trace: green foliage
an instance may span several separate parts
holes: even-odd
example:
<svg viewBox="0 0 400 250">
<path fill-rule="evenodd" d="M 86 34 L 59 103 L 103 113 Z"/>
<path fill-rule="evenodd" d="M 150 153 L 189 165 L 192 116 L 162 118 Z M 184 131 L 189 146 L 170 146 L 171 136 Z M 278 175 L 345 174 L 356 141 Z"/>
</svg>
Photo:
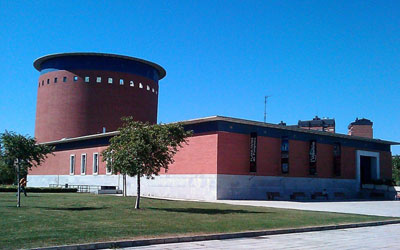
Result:
<svg viewBox="0 0 400 250">
<path fill-rule="evenodd" d="M 395 155 L 397 156 L 393 156 L 392 161 L 392 177 L 394 181 L 395 181 L 397 185 L 400 185 L 400 155 Z"/>
<path fill-rule="evenodd" d="M 6 131 L 0 135 L 0 183 L 11 183 L 15 181 L 15 169 L 14 162 L 17 158 L 20 163 L 21 171 L 20 173 L 22 177 L 27 174 L 28 169 L 39 166 L 45 159 L 48 154 L 52 152 L 53 148 L 45 145 L 36 144 L 35 139 L 28 136 L 25 136 L 11 132 Z"/>
<path fill-rule="evenodd" d="M 0 184 L 11 184 L 15 182 L 16 180 L 16 174 L 15 169 L 11 168 L 9 168 L 2 157 L 0 155 Z"/>
<path fill-rule="evenodd" d="M 142 177 L 152 178 L 160 172 L 161 168 L 168 169 L 169 164 L 174 162 L 173 157 L 184 142 L 186 144 L 186 138 L 192 134 L 191 131 L 185 131 L 180 123 L 155 125 L 134 121 L 132 117 L 121 118 L 125 122 L 119 130 L 120 134 L 114 137 L 110 141 L 110 146 L 102 152 L 103 161 L 112 162 L 112 170 L 114 174 L 117 173 L 126 174 L 132 177 L 138 175 Z"/>
</svg>

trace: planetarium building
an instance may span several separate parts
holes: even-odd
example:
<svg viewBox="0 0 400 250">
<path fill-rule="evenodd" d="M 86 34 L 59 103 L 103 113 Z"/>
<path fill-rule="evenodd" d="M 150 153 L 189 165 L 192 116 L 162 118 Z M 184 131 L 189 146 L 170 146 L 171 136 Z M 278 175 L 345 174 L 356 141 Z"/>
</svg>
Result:
<svg viewBox="0 0 400 250">
<path fill-rule="evenodd" d="M 390 146 L 397 143 L 372 138 L 372 122 L 366 119 L 353 121 L 349 127 L 349 135 L 337 134 L 332 121 L 314 119 L 309 122 L 300 122 L 298 126 L 279 125 L 226 117 L 215 116 L 182 121 L 185 128 L 194 132 L 188 143 L 177 154 L 167 173 L 162 171 L 154 180 L 142 180 L 142 194 L 146 196 L 209 200 L 226 199 L 312 199 L 326 194 L 333 199 L 358 198 L 364 185 L 378 180 L 391 179 L 391 155 Z M 120 118 L 124 116 L 133 116 L 136 120 L 153 123 L 157 122 L 159 82 L 167 73 L 160 65 L 145 60 L 121 55 L 94 53 L 64 53 L 41 57 L 34 62 L 34 66 L 39 72 L 35 135 L 38 142 L 54 146 L 56 151 L 41 166 L 30 171 L 28 176 L 29 186 L 72 186 L 91 187 L 95 189 L 122 188 L 122 176 L 111 173 L 111 167 L 101 160 L 101 152 L 108 146 L 110 138 L 118 134 L 117 128 L 122 125 Z M 128 177 L 127 193 L 134 194 L 136 190 L 136 180 Z M 308 124 L 306 128 L 300 124 Z"/>
</svg>

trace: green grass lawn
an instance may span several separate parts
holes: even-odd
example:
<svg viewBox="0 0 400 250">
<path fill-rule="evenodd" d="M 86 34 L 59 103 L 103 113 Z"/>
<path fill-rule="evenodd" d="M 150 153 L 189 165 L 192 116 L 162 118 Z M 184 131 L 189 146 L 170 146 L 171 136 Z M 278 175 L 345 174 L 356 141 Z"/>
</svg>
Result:
<svg viewBox="0 0 400 250">
<path fill-rule="evenodd" d="M 0 193 L 0 249 L 26 248 L 92 242 L 177 235 L 187 235 L 256 230 L 278 228 L 288 228 L 306 226 L 339 224 L 344 223 L 372 221 L 390 219 L 386 217 L 303 211 L 282 209 L 230 205 L 200 202 L 171 201 L 152 199 L 141 199 L 141 210 L 133 210 L 135 197 L 122 197 L 86 194 L 46 194 L 30 193 L 27 197 L 21 196 L 22 207 L 16 208 L 16 198 L 14 193 Z"/>
</svg>

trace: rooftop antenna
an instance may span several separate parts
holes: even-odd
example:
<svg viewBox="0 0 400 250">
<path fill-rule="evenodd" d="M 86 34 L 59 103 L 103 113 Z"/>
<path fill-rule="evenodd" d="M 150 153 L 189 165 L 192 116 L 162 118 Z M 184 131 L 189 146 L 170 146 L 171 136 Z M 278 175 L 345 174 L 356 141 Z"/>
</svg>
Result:
<svg viewBox="0 0 400 250">
<path fill-rule="evenodd" d="M 265 96 L 264 105 L 264 123 L 266 123 L 267 114 L 266 110 L 267 112 L 266 106 L 267 108 L 267 99 L 272 96 Z"/>
</svg>

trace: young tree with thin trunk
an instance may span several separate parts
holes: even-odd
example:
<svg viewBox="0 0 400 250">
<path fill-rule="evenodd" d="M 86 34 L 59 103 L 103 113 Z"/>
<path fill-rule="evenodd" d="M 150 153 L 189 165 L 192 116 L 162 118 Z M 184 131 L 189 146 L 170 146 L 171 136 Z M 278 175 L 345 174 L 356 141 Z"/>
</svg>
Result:
<svg viewBox="0 0 400 250">
<path fill-rule="evenodd" d="M 191 131 L 185 131 L 183 127 L 179 123 L 167 124 L 151 124 L 134 121 L 132 117 L 126 117 L 121 119 L 123 120 L 123 125 L 119 130 L 119 134 L 110 139 L 110 146 L 102 152 L 102 160 L 108 162 L 112 162 L 112 172 L 115 173 L 125 174 L 131 177 L 137 176 L 137 195 L 135 208 L 140 209 L 140 178 L 144 176 L 152 180 L 160 171 L 162 167 L 167 170 L 169 165 L 174 162 L 173 157 L 181 146 L 188 141 L 186 138 L 192 134 Z"/>
<path fill-rule="evenodd" d="M 45 145 L 37 144 L 35 139 L 28 136 L 25 136 L 11 132 L 6 131 L 0 135 L 0 162 L 3 162 L 0 165 L 1 168 L 5 168 L 9 171 L 16 171 L 18 188 L 17 193 L 17 207 L 20 207 L 20 179 L 22 175 L 26 175 L 30 168 L 40 166 L 47 157 L 47 155 L 52 153 L 53 148 Z"/>
</svg>

